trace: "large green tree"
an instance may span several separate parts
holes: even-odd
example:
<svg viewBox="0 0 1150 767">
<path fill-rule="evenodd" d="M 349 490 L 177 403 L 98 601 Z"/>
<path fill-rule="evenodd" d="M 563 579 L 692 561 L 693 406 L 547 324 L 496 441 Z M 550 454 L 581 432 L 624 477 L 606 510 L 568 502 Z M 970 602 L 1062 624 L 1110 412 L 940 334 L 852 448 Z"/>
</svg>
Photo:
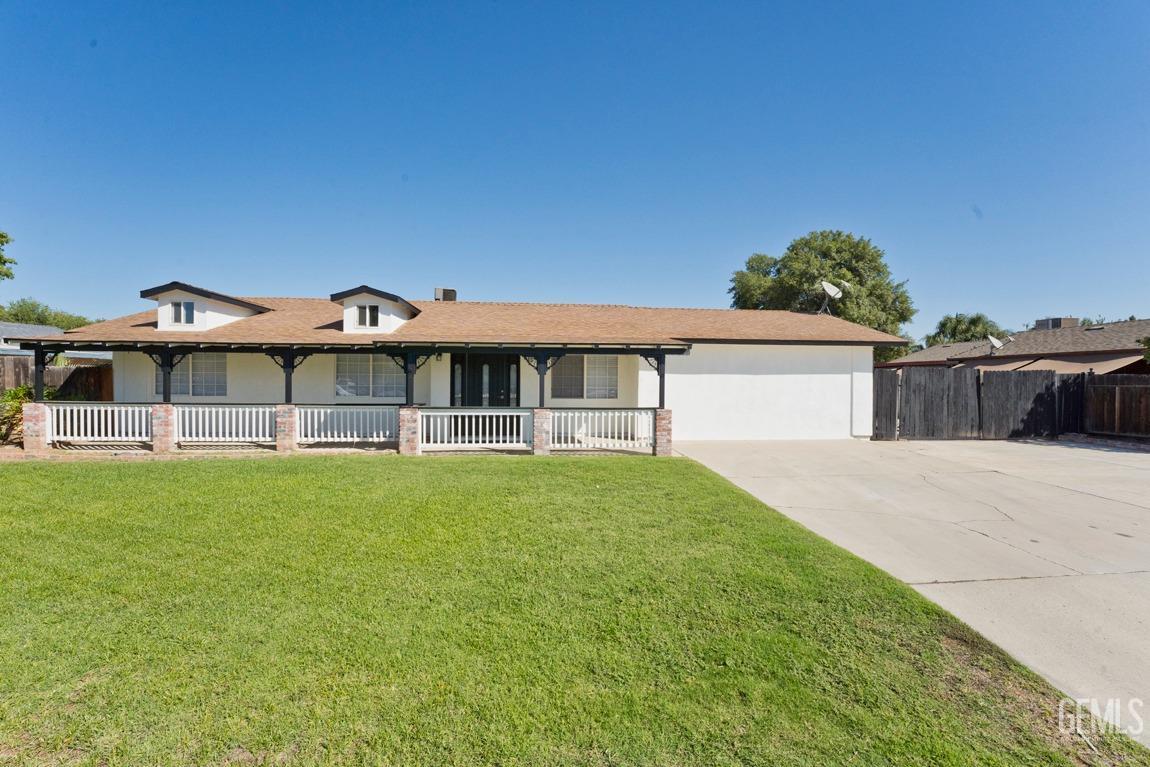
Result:
<svg viewBox="0 0 1150 767">
<path fill-rule="evenodd" d="M 838 317 L 898 336 L 903 324 L 911 320 L 916 312 L 905 282 L 895 282 L 885 261 L 885 253 L 868 239 L 837 230 L 813 231 L 791 242 L 781 257 L 756 254 L 747 259 L 745 268 L 734 273 L 729 290 L 733 307 L 745 309 L 776 309 L 815 313 L 823 306 L 826 295 L 821 285 L 824 279 L 844 289 L 842 297 L 831 302 L 831 311 Z M 903 348 L 876 349 L 876 359 L 885 360 L 906 354 Z"/>
<path fill-rule="evenodd" d="M 15 260 L 5 255 L 4 248 L 12 242 L 11 238 L 5 231 L 0 231 L 0 280 L 11 279 L 15 276 L 11 266 L 17 264 Z"/>
<path fill-rule="evenodd" d="M 4 306 L 0 306 L 0 320 L 11 322 L 34 324 L 50 325 L 68 330 L 92 323 L 86 317 L 55 309 L 43 303 L 30 298 L 22 298 L 13 301 Z"/>
<path fill-rule="evenodd" d="M 1008 335 L 1009 331 L 1005 330 L 983 313 L 958 313 L 944 316 L 937 325 L 934 333 L 929 334 L 926 338 L 926 345 L 931 346 L 948 343 L 983 340 L 989 335 L 993 335 L 997 337 Z"/>
</svg>

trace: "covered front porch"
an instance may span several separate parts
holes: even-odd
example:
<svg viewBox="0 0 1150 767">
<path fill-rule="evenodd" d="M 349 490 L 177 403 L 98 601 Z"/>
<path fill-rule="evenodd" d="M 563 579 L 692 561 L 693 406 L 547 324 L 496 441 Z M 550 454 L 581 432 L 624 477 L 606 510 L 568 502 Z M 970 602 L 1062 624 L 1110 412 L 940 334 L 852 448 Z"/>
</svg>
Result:
<svg viewBox="0 0 1150 767">
<path fill-rule="evenodd" d="M 553 452 L 606 451 L 670 454 L 670 413 L 666 407 L 666 356 L 685 353 L 686 345 L 660 347 L 427 345 L 419 347 L 343 346 L 316 347 L 237 345 L 135 346 L 105 345 L 117 362 L 115 403 L 44 401 L 43 371 L 54 355 L 71 347 L 35 344 L 35 402 L 25 407 L 25 450 L 32 453 L 87 446 L 132 446 L 157 453 L 247 447 L 291 451 L 330 448 L 395 449 L 404 454 L 461 451 Z M 191 365 L 197 356 L 224 358 L 214 385 L 206 365 Z M 196 388 L 218 386 L 211 397 Z M 302 387 L 308 400 L 295 402 Z"/>
</svg>

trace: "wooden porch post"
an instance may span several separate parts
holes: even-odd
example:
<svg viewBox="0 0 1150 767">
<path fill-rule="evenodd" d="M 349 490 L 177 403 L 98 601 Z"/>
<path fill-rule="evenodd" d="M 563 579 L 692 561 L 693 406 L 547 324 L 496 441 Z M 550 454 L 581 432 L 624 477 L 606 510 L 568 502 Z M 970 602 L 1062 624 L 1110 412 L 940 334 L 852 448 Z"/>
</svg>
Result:
<svg viewBox="0 0 1150 767">
<path fill-rule="evenodd" d="M 415 376 L 417 368 L 417 355 L 409 351 L 405 356 L 404 360 L 405 382 L 405 404 L 409 407 L 414 405 L 414 390 Z"/>
<path fill-rule="evenodd" d="M 545 354 L 537 354 L 535 358 L 536 360 L 536 367 L 538 375 L 538 408 L 545 408 L 545 379 L 549 357 Z"/>
<path fill-rule="evenodd" d="M 162 379 L 162 403 L 171 403 L 172 399 L 172 389 L 171 385 L 172 369 L 172 360 L 173 356 L 171 348 L 165 348 L 160 352 L 161 363 L 160 363 Z"/>
<path fill-rule="evenodd" d="M 657 371 L 659 382 L 659 386 L 658 405 L 659 409 L 665 409 L 665 384 L 666 362 L 666 354 L 660 353 L 657 357 Z"/>
<path fill-rule="evenodd" d="M 295 350 L 289 348 L 284 352 L 283 359 L 284 387 L 284 404 L 291 404 L 293 401 L 293 375 L 296 362 Z"/>
<path fill-rule="evenodd" d="M 37 346 L 34 350 L 34 371 L 33 398 L 35 402 L 42 402 L 44 399 L 44 384 L 46 360 L 46 354 L 42 346 Z"/>
</svg>

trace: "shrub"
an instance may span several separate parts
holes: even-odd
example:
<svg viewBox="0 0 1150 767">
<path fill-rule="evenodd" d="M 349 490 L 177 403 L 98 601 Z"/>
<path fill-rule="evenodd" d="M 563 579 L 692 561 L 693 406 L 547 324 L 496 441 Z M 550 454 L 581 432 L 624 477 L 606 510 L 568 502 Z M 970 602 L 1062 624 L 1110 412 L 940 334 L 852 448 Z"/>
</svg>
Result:
<svg viewBox="0 0 1150 767">
<path fill-rule="evenodd" d="M 33 401 L 33 387 L 28 384 L 7 389 L 0 396 L 0 443 L 21 441 L 22 437 L 22 408 L 24 403 Z M 45 387 L 44 397 L 48 400 L 55 399 L 57 394 L 56 388 L 51 387 Z"/>
</svg>

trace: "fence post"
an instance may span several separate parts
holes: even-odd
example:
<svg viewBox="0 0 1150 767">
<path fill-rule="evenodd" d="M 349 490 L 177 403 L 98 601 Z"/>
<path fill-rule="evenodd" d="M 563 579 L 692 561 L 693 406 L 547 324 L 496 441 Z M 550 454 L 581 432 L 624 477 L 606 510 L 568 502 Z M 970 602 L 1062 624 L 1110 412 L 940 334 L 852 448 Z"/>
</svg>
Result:
<svg viewBox="0 0 1150 767">
<path fill-rule="evenodd" d="M 549 455 L 551 451 L 551 410 L 547 408 L 533 408 L 532 413 L 532 452 L 536 455 Z"/>
<path fill-rule="evenodd" d="M 277 452 L 294 452 L 298 447 L 298 435 L 297 408 L 292 404 L 277 404 L 275 410 L 275 436 Z"/>
<path fill-rule="evenodd" d="M 657 456 L 672 456 L 672 411 L 668 409 L 655 409 L 654 436 L 654 443 L 653 454 Z"/>
<path fill-rule="evenodd" d="M 178 425 L 176 421 L 177 417 L 173 405 L 169 403 L 152 404 L 151 413 L 152 439 L 152 452 L 158 454 L 165 454 L 174 452 L 177 448 L 178 436 Z"/>
<path fill-rule="evenodd" d="M 50 427 L 48 406 L 41 402 L 25 402 L 22 407 L 22 413 L 23 447 L 25 454 L 29 456 L 44 455 L 48 453 L 50 446 L 49 437 Z"/>
<path fill-rule="evenodd" d="M 421 455 L 420 439 L 420 423 L 421 419 L 419 407 L 405 406 L 398 407 L 398 431 L 399 453 L 403 455 Z"/>
</svg>

